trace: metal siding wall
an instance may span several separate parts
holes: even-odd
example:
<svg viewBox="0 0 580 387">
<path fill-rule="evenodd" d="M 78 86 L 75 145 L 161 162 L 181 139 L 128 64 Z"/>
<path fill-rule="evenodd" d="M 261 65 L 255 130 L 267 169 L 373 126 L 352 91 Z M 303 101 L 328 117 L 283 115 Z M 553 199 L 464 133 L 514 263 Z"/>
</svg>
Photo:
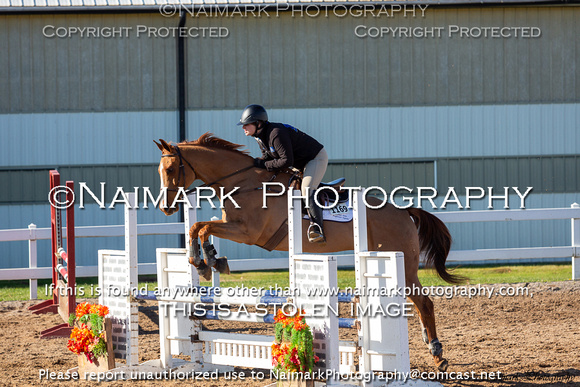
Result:
<svg viewBox="0 0 580 387">
<path fill-rule="evenodd" d="M 552 105 L 493 105 L 429 107 L 284 109 L 268 109 L 271 121 L 287 122 L 312 135 L 324 144 L 331 160 L 382 159 L 433 159 L 455 157 L 480 157 L 546 155 L 576 155 L 580 147 L 580 104 L 556 104 Z M 236 125 L 242 112 L 242 107 L 234 110 L 201 110 L 188 112 L 188 137 L 193 140 L 208 130 L 221 137 L 240 144 L 246 144 L 253 155 L 258 155 L 258 148 L 253 139 L 245 137 L 240 127 Z"/>
<path fill-rule="evenodd" d="M 553 158 L 552 154 L 575 156 L 580 146 L 580 134 L 577 129 L 580 104 L 536 105 L 392 108 L 269 110 L 272 119 L 291 123 L 311 134 L 325 144 L 331 160 L 385 160 L 430 158 L 441 160 L 438 184 L 467 185 L 490 184 L 533 186 L 549 192 L 575 191 L 580 181 L 578 163 L 567 157 Z M 159 152 L 151 140 L 159 138 L 176 141 L 176 112 L 120 113 L 12 114 L 0 116 L 0 131 L 7 146 L 0 156 L 0 166 L 12 168 L 25 167 L 46 169 L 71 166 L 121 166 L 129 164 L 155 165 L 159 159 Z M 194 139 L 206 131 L 212 131 L 221 137 L 247 146 L 252 154 L 259 155 L 258 147 L 253 139 L 245 137 L 236 123 L 241 110 L 188 112 L 189 139 Z M 28 200 L 28 191 L 46 187 L 44 178 L 20 180 L 16 177 L 0 191 L 6 193 L 21 189 L 23 200 Z M 147 167 L 136 180 L 157 185 L 154 169 Z M 494 117 L 501 124 L 502 135 L 492 136 L 487 126 L 488 117 Z M 127 175 L 123 180 L 120 170 L 101 178 L 122 185 L 132 180 Z M 91 176 L 70 177 L 76 181 L 92 181 Z M 438 147 L 438 138 L 446 139 L 445 146 Z M 496 160 L 502 156 L 507 157 L 503 165 Z M 529 159 L 529 155 L 545 156 L 537 159 Z M 553 117 L 556 122 L 553 126 L 550 122 Z M 3 195 L 0 201 L 9 200 Z M 493 164 L 488 158 L 496 158 Z M 507 153 L 496 153 L 501 149 Z M 468 124 L 470 131 L 464 129 Z"/>
<path fill-rule="evenodd" d="M 233 18 L 214 21 L 214 25 L 228 27 L 231 38 L 209 43 L 203 40 L 189 40 L 190 70 L 207 74 L 207 78 L 190 80 L 190 90 L 200 90 L 188 101 L 191 109 L 238 108 L 252 102 L 261 102 L 272 107 L 392 106 L 562 102 L 578 101 L 577 66 L 563 66 L 562 57 L 572 64 L 578 61 L 578 53 L 568 49 L 567 43 L 576 39 L 579 28 L 573 21 L 580 9 L 574 7 L 487 7 L 483 8 L 428 8 L 425 18 L 377 18 L 297 17 L 286 12 L 275 18 L 263 18 L 252 22 Z M 397 38 L 390 36 L 377 39 L 359 39 L 354 34 L 355 27 L 363 23 L 369 27 L 435 27 L 455 24 L 468 27 L 487 26 L 537 26 L 543 30 L 543 37 L 536 39 L 449 38 L 445 29 L 441 38 Z M 191 25 L 202 26 L 204 20 L 194 19 Z M 223 93 L 226 88 L 236 93 Z"/>
<path fill-rule="evenodd" d="M 48 194 L 48 186 L 49 178 L 48 169 L 44 170 L 20 170 L 0 171 L 2 178 L 0 188 L 0 204 L 6 204 L 23 203 L 37 201 L 42 196 L 45 202 Z M 39 197 L 39 191 L 41 194 Z"/>
<path fill-rule="evenodd" d="M 485 222 L 473 223 L 453 223 L 448 225 L 453 238 L 452 250 L 463 250 L 497 248 L 535 247 L 548 246 L 563 246 L 570 245 L 571 241 L 570 220 L 546 220 L 542 221 Z M 526 201 L 526 208 L 539 208 L 568 207 L 573 203 L 578 201 L 578 194 L 547 194 L 531 193 Z M 476 200 L 471 203 L 472 210 L 484 210 L 487 206 L 487 200 Z M 510 195 L 510 208 L 519 208 L 520 199 L 515 195 Z M 503 201 L 494 201 L 494 208 L 503 208 Z M 455 206 L 450 205 L 447 209 L 451 211 L 458 210 Z M 465 205 L 465 196 L 459 196 L 461 202 Z M 439 199 L 434 201 L 439 206 L 443 199 Z"/>
<path fill-rule="evenodd" d="M 434 167 L 433 162 L 417 162 L 399 163 L 377 162 L 369 163 L 359 162 L 354 164 L 346 163 L 330 163 L 324 178 L 325 181 L 330 181 L 340 177 L 346 177 L 346 181 L 345 186 L 379 186 L 389 192 L 393 189 L 399 186 L 414 187 L 433 186 L 434 182 Z"/>
<path fill-rule="evenodd" d="M 563 156 L 530 157 L 504 158 L 498 157 L 483 159 L 464 158 L 460 159 L 438 159 L 438 187 L 456 186 L 458 192 L 463 192 L 463 187 L 473 186 L 492 187 L 496 188 L 517 186 L 523 189 L 529 186 L 534 187 L 534 193 L 549 193 L 580 192 L 580 180 L 578 176 L 580 172 L 580 156 L 575 155 Z"/>
<path fill-rule="evenodd" d="M 580 51 L 573 48 L 580 34 L 580 25 L 574 21 L 580 16 L 580 7 L 570 6 L 522 7 L 486 7 L 441 8 L 429 7 L 423 17 L 362 18 L 329 16 L 301 17 L 288 12 L 259 18 L 223 17 L 187 18 L 187 27 L 227 27 L 230 35 L 222 39 L 197 38 L 187 39 L 189 109 L 237 109 L 251 102 L 261 102 L 271 107 L 312 107 L 511 104 L 518 103 L 560 103 L 575 102 L 579 100 Z M 157 14 L 90 14 L 40 15 L 0 15 L 0 47 L 3 53 L 0 64 L 6 71 L 0 74 L 0 113 L 153 110 L 176 109 L 175 38 L 136 37 L 136 26 L 176 27 L 178 18 L 164 18 Z M 542 29 L 541 38 L 464 38 L 448 36 L 448 26 L 454 24 L 467 27 L 488 26 L 536 26 Z M 42 31 L 47 24 L 62 27 L 132 27 L 128 38 L 43 38 Z M 361 24 L 371 27 L 446 27 L 441 37 L 403 38 L 390 35 L 380 38 L 358 38 L 353 30 Z"/>
<path fill-rule="evenodd" d="M 175 85 L 175 39 L 136 37 L 136 26 L 141 24 L 153 27 L 176 26 L 176 19 L 166 18 L 153 14 L 37 14 L 33 15 L 0 15 L 0 47 L 3 54 L 0 59 L 0 64 L 5 71 L 0 76 L 0 113 L 95 111 L 164 110 L 176 108 Z M 96 38 L 75 36 L 70 38 L 44 38 L 42 29 L 48 25 L 59 27 L 113 27 L 133 27 L 130 37 Z"/>
<path fill-rule="evenodd" d="M 160 152 L 151 140 L 161 138 L 169 140 L 177 140 L 177 113 L 171 112 L 139 112 L 93 113 L 15 114 L 0 115 L 0 131 L 4 145 L 9 144 L 0 155 L 0 165 L 8 167 L 17 166 L 38 166 L 119 164 L 134 163 L 147 163 L 158 162 Z"/>
</svg>

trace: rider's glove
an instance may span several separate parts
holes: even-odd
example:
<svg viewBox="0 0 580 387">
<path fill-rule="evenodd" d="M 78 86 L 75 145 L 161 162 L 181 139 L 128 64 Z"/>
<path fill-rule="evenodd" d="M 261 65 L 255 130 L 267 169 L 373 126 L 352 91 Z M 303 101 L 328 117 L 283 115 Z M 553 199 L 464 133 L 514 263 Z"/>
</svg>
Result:
<svg viewBox="0 0 580 387">
<path fill-rule="evenodd" d="M 265 169 L 266 169 L 265 162 L 266 161 L 260 158 L 254 158 L 254 167 Z"/>
</svg>

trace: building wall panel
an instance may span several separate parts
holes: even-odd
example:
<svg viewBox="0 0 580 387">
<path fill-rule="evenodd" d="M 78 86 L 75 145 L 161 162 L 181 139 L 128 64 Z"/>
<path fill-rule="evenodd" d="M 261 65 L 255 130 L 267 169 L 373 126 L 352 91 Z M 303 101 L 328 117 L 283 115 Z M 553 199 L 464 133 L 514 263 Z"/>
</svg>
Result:
<svg viewBox="0 0 580 387">
<path fill-rule="evenodd" d="M 5 151 L 0 152 L 0 166 L 5 167 L 50 167 L 74 165 L 91 165 L 159 162 L 159 151 L 152 141 L 158 139 L 177 140 L 177 115 L 175 111 L 165 112 L 90 113 L 14 114 L 0 115 L 0 131 L 3 141 L 6 146 Z"/>
<path fill-rule="evenodd" d="M 577 129 L 580 113 L 580 104 L 555 105 L 461 106 L 447 107 L 365 108 L 323 109 L 269 109 L 271 120 L 290 123 L 319 139 L 325 145 L 331 160 L 390 160 L 517 156 L 576 155 L 580 146 L 580 133 Z M 177 115 L 174 111 L 160 112 L 30 114 L 0 114 L 0 132 L 5 143 L 10 145 L 0 155 L 0 164 L 4 167 L 50 167 L 62 165 L 82 165 L 158 163 L 159 153 L 152 140 L 162 138 L 168 141 L 177 141 Z M 247 146 L 252 154 L 259 155 L 257 144 L 250 138 L 245 137 L 237 124 L 242 109 L 189 111 L 187 117 L 187 139 L 192 140 L 209 131 L 222 138 Z"/>
<path fill-rule="evenodd" d="M 238 17 L 219 18 L 187 17 L 187 27 L 223 27 L 229 30 L 229 36 L 221 39 L 187 38 L 187 84 L 189 109 L 237 109 L 251 102 L 260 102 L 275 108 L 304 107 L 335 107 L 557 103 L 577 102 L 580 94 L 579 69 L 580 51 L 575 42 L 580 30 L 577 21 L 580 7 L 486 7 L 443 8 L 429 7 L 423 17 L 364 18 L 328 16 L 304 17 L 283 12 L 276 16 L 247 19 Z M 0 76 L 0 113 L 171 110 L 177 107 L 175 39 L 137 35 L 137 26 L 158 27 L 177 27 L 177 18 L 165 18 L 157 14 L 37 14 L 33 15 L 0 15 L 0 38 L 3 55 L 1 64 L 6 70 Z M 463 27 L 510 26 L 539 27 L 543 33 L 540 38 L 470 38 L 448 35 L 451 24 Z M 100 27 L 131 28 L 127 36 L 111 38 L 46 38 L 41 34 L 46 25 L 58 27 Z M 360 25 L 370 27 L 415 28 L 444 27 L 440 37 L 411 38 L 389 35 L 378 38 L 359 38 L 354 31 Z"/>
<path fill-rule="evenodd" d="M 301 109 L 271 109 L 267 106 L 270 118 L 273 122 L 287 122 L 311 134 L 324 144 L 331 159 L 415 159 L 426 158 L 552 155 L 564 155 L 577 154 L 580 147 L 580 133 L 577 129 L 580 124 L 580 104 L 541 104 L 537 105 L 492 105 L 432 107 L 357 108 L 327 109 L 323 108 Z M 240 127 L 236 126 L 243 108 L 235 110 L 213 110 L 190 111 L 188 115 L 188 138 L 194 139 L 209 129 L 221 137 L 240 144 L 246 144 L 254 155 L 259 150 L 253 139 L 245 137 Z"/>
<path fill-rule="evenodd" d="M 137 25 L 155 27 L 172 26 L 172 19 L 146 14 L 100 14 L 36 14 L 32 15 L 0 15 L 0 38 L 3 42 L 3 66 L 6 70 L 0 76 L 0 113 L 23 113 L 97 111 L 158 110 L 174 109 L 177 105 L 176 86 L 175 39 L 137 37 Z M 55 37 L 49 38 L 42 36 L 45 26 L 64 27 L 133 28 L 128 37 L 96 38 L 75 36 L 63 38 Z M 44 32 L 51 33 L 56 29 L 50 28 Z"/>
</svg>

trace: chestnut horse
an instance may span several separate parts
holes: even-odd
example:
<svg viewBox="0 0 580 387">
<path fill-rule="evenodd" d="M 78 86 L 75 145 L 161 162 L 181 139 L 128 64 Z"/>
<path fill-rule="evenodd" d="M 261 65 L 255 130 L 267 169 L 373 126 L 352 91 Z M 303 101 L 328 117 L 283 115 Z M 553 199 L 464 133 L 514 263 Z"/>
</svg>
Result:
<svg viewBox="0 0 580 387">
<path fill-rule="evenodd" d="M 245 151 L 240 151 L 241 145 L 234 144 L 206 133 L 197 140 L 172 145 L 162 140 L 157 145 L 162 153 L 158 171 L 161 179 L 161 188 L 167 189 L 167 202 L 161 204 L 161 210 L 167 215 L 173 214 L 179 207 L 169 208 L 166 203 L 173 203 L 179 190 L 185 189 L 198 179 L 213 187 L 218 195 L 221 187 L 226 194 L 236 187 L 240 187 L 232 197 L 240 208 L 236 208 L 231 200 L 224 200 L 221 220 L 197 222 L 191 227 L 190 236 L 195 247 L 192 255 L 199 257 L 198 237 L 203 245 L 206 261 L 216 254 L 212 245 L 207 250 L 209 235 L 251 245 L 265 246 L 280 227 L 281 223 L 287 218 L 287 196 L 268 197 L 267 208 L 262 208 L 262 182 L 279 182 L 288 185 L 289 175 L 285 173 L 276 173 L 253 167 L 253 158 Z M 380 209 L 367 209 L 368 247 L 370 251 L 400 251 L 404 253 L 406 286 L 421 289 L 418 274 L 420 251 L 424 252 L 427 265 L 433 266 L 440 277 L 448 283 L 458 283 L 463 279 L 446 271 L 445 264 L 451 243 L 451 237 L 448 229 L 437 217 L 421 209 L 414 208 L 400 209 L 388 204 Z M 409 297 L 416 307 L 422 326 L 423 339 L 428 346 L 437 366 L 441 371 L 447 369 L 447 362 L 442 355 L 442 347 L 437 338 L 433 302 L 419 291 Z M 309 253 L 327 253 L 354 249 L 352 223 L 324 222 L 327 244 L 308 243 L 307 236 L 303 236 L 303 251 Z M 283 251 L 288 250 L 288 238 L 283 238 L 273 249 Z M 206 264 L 193 256 L 189 261 L 197 266 Z M 307 229 L 308 220 L 304 220 L 303 230 Z"/>
</svg>

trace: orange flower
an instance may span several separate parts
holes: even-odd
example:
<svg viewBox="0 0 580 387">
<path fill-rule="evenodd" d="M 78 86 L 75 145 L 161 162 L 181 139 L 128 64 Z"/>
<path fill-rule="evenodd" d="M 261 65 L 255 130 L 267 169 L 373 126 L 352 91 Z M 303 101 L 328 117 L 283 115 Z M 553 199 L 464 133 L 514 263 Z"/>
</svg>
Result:
<svg viewBox="0 0 580 387">
<path fill-rule="evenodd" d="M 300 331 L 306 328 L 307 328 L 307 324 L 302 320 L 299 321 L 295 322 L 294 323 L 294 329 L 298 331 Z"/>
<path fill-rule="evenodd" d="M 90 313 L 91 306 L 88 302 L 84 302 L 82 303 L 77 305 L 75 312 L 76 317 L 79 318 L 80 318 L 85 315 Z"/>
<path fill-rule="evenodd" d="M 109 312 L 109 311 L 108 307 L 100 305 L 96 304 L 98 305 L 91 305 L 90 308 L 90 313 L 98 314 L 101 317 L 105 317 Z"/>
<path fill-rule="evenodd" d="M 287 327 L 291 322 L 291 320 L 289 316 L 285 315 L 281 308 L 279 309 L 275 317 L 274 318 L 275 322 L 280 323 L 281 323 L 283 327 Z"/>
<path fill-rule="evenodd" d="M 80 354 L 88 352 L 89 345 L 93 338 L 93 334 L 89 329 L 85 328 L 80 328 L 76 327 L 72 330 L 70 338 L 67 344 L 67 348 L 73 352 L 73 353 Z"/>
<path fill-rule="evenodd" d="M 275 322 L 282 322 L 286 317 L 283 313 L 281 309 L 279 309 L 276 314 L 274 318 Z"/>
</svg>

